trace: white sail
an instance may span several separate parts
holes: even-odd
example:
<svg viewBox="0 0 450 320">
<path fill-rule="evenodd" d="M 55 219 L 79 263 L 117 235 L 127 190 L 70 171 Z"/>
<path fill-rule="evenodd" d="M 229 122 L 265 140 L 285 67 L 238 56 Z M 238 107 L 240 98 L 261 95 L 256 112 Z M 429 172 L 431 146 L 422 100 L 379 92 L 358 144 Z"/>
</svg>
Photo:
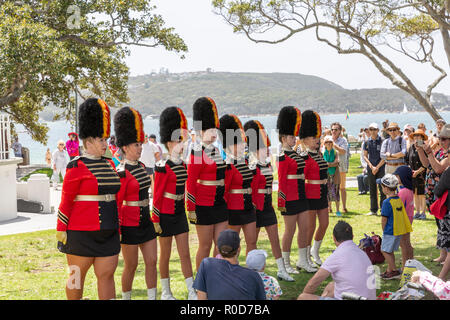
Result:
<svg viewBox="0 0 450 320">
<path fill-rule="evenodd" d="M 405 103 L 403 109 L 402 113 L 407 113 L 408 111 Z"/>
</svg>

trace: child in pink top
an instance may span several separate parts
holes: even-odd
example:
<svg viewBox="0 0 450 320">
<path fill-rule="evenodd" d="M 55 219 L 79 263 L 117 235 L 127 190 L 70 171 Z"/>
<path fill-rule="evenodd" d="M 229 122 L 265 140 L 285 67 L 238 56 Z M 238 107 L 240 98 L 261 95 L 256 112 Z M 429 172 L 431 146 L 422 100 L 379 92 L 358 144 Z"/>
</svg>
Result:
<svg viewBox="0 0 450 320">
<path fill-rule="evenodd" d="M 398 193 L 399 198 L 401 199 L 405 207 L 407 215 L 412 226 L 414 214 L 414 195 L 412 185 L 412 171 L 410 167 L 406 166 L 399 166 L 393 174 L 396 176 L 399 182 L 399 187 L 400 189 Z M 403 268 L 407 260 L 414 258 L 414 250 L 411 244 L 410 233 L 407 233 L 402 236 L 400 243 L 401 250 L 402 254 L 402 268 Z"/>
<path fill-rule="evenodd" d="M 434 294 L 441 300 L 450 300 L 450 281 L 446 282 L 439 278 L 434 276 L 428 272 L 422 271 L 415 271 L 412 276 L 411 281 L 414 283 L 419 283 L 423 285 L 426 289 L 430 291 Z"/>
</svg>

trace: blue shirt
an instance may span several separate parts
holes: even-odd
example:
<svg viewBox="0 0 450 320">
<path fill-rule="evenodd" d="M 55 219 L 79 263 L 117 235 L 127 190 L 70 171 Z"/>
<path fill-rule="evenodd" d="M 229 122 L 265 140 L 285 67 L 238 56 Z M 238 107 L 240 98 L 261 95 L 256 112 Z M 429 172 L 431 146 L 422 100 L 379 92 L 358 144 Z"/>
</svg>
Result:
<svg viewBox="0 0 450 320">
<path fill-rule="evenodd" d="M 387 158 L 386 154 L 387 152 L 391 154 L 391 155 L 400 152 L 402 152 L 405 156 L 407 151 L 406 148 L 406 139 L 404 139 L 400 136 L 397 137 L 397 138 L 393 140 L 390 138 L 383 141 L 381 148 L 380 154 L 381 158 L 385 160 L 387 164 L 399 163 L 403 163 L 405 162 L 403 157 L 398 159 L 392 160 L 388 160 L 385 158 Z M 400 143 L 400 139 L 402 139 L 401 141 Z"/>
<path fill-rule="evenodd" d="M 396 196 L 386 198 L 383 202 L 381 210 L 381 216 L 387 217 L 387 222 L 383 231 L 383 233 L 389 235 L 393 235 L 393 227 L 394 221 L 393 210 L 392 206 L 390 202 L 390 199 L 397 199 L 400 197 Z"/>
<path fill-rule="evenodd" d="M 201 263 L 194 282 L 193 287 L 198 290 L 206 292 L 208 300 L 266 300 L 266 296 L 263 282 L 260 276 L 257 272 L 241 266 L 232 264 L 225 260 L 214 258 L 204 258 Z"/>
<path fill-rule="evenodd" d="M 368 157 L 369 161 L 373 166 L 377 166 L 382 159 L 381 158 L 381 154 L 380 154 L 383 141 L 383 140 L 379 135 L 374 141 L 371 136 L 365 143 L 364 141 L 363 150 L 368 152 Z"/>
</svg>

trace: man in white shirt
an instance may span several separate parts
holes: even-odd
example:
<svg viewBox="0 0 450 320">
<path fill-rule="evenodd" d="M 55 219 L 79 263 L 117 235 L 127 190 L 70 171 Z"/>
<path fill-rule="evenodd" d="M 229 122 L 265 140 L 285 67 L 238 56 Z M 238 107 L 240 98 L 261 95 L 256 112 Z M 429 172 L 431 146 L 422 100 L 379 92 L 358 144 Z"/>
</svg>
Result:
<svg viewBox="0 0 450 320">
<path fill-rule="evenodd" d="M 147 134 L 145 134 L 145 139 L 142 145 L 142 149 L 141 156 L 139 160 L 145 165 L 147 173 L 148 173 L 151 179 L 152 184 L 151 185 L 152 195 L 154 190 L 154 173 L 155 163 L 160 160 L 161 156 L 160 148 L 154 143 L 150 140 Z"/>
</svg>

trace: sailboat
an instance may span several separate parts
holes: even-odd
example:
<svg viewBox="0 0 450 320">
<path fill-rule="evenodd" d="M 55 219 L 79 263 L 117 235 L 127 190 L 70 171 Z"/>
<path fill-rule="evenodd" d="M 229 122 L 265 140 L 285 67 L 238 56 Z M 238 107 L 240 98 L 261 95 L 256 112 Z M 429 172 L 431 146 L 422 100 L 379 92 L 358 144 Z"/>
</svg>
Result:
<svg viewBox="0 0 450 320">
<path fill-rule="evenodd" d="M 403 109 L 402 113 L 404 114 L 408 112 L 406 105 L 405 103 Z"/>
</svg>

